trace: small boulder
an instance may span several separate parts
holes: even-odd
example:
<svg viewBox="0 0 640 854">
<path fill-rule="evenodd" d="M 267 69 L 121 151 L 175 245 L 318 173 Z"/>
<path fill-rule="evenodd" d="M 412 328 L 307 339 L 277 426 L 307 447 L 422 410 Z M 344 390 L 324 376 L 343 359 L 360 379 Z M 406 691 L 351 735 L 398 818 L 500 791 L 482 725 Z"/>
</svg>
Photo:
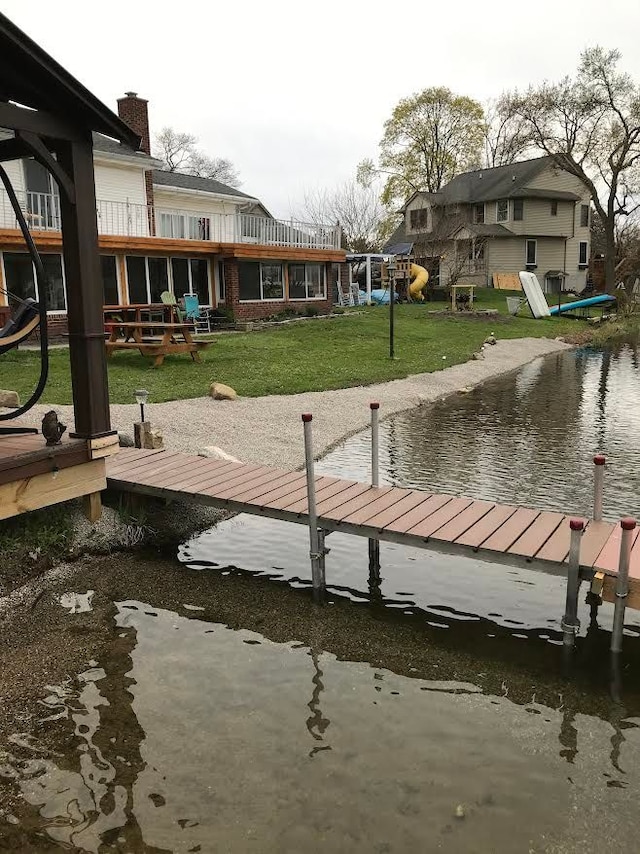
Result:
<svg viewBox="0 0 640 854">
<path fill-rule="evenodd" d="M 20 401 L 18 393 L 14 391 L 8 390 L 0 390 L 0 407 L 12 408 L 16 408 L 20 406 Z"/>
<path fill-rule="evenodd" d="M 148 433 L 149 439 L 149 444 L 152 449 L 160 449 L 164 447 L 163 434 L 159 429 L 155 428 L 151 428 Z"/>
<path fill-rule="evenodd" d="M 495 336 L 492 334 L 485 339 L 485 344 L 494 345 L 497 343 Z"/>
<path fill-rule="evenodd" d="M 237 458 L 227 453 L 222 449 L 216 446 L 205 446 L 198 452 L 198 456 L 229 462 L 241 462 Z"/>
<path fill-rule="evenodd" d="M 235 400 L 238 396 L 235 390 L 229 386 L 222 383 L 215 382 L 210 385 L 209 395 L 216 400 Z"/>
<path fill-rule="evenodd" d="M 482 351 L 472 354 L 472 359 L 475 360 L 484 360 L 484 353 Z"/>
<path fill-rule="evenodd" d="M 119 447 L 135 447 L 135 443 L 133 438 L 129 435 L 122 432 L 118 432 Z"/>
</svg>

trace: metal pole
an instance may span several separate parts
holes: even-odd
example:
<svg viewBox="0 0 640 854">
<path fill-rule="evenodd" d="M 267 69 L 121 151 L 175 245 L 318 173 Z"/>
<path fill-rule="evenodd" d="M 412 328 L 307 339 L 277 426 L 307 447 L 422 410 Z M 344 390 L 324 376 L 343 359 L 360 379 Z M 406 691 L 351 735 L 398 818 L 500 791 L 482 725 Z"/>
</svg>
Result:
<svg viewBox="0 0 640 854">
<path fill-rule="evenodd" d="M 366 255 L 366 282 L 367 304 L 371 304 L 372 278 L 371 259 L 371 255 Z"/>
<path fill-rule="evenodd" d="M 310 555 L 314 600 L 318 602 L 322 601 L 324 590 L 324 582 L 321 563 L 319 530 L 318 532 L 315 492 L 314 457 L 313 450 L 312 429 L 311 425 L 312 417 L 310 412 L 302 415 L 304 434 L 305 459 L 308 507 L 308 518 L 310 542 Z"/>
<path fill-rule="evenodd" d="M 569 564 L 568 564 L 565 613 L 561 623 L 563 631 L 563 645 L 568 646 L 573 646 L 575 642 L 575 637 L 579 629 L 580 623 L 577 615 L 578 611 L 578 599 L 580 583 L 580 547 L 581 539 L 584 528 L 584 521 L 580 519 L 570 519 L 570 526 L 571 533 L 570 538 Z"/>
<path fill-rule="evenodd" d="M 604 455 L 599 454 L 594 456 L 593 460 L 594 464 L 594 493 L 593 516 L 593 521 L 602 521 L 603 499 L 604 475 L 604 468 L 606 460 Z"/>
<path fill-rule="evenodd" d="M 389 355 L 390 359 L 395 359 L 394 334 L 394 314 L 395 292 L 395 257 L 392 255 L 387 265 L 387 270 L 389 278 L 389 294 L 390 302 L 389 325 Z"/>
<path fill-rule="evenodd" d="M 634 539 L 633 534 L 636 527 L 636 520 L 629 518 L 625 518 L 620 521 L 621 530 L 621 538 L 618 573 L 616 583 L 613 627 L 610 648 L 612 652 L 617 653 L 621 652 L 623 635 L 626 600 L 628 593 L 628 582 L 630 551 Z"/>
</svg>

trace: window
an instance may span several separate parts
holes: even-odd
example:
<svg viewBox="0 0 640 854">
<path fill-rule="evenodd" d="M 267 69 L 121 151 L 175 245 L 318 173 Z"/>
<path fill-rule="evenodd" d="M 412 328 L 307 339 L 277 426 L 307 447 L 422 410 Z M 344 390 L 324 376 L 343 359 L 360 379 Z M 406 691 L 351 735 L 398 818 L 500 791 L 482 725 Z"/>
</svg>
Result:
<svg viewBox="0 0 640 854">
<path fill-rule="evenodd" d="M 413 230 L 425 230 L 428 228 L 429 208 L 421 208 L 419 209 L 410 210 L 410 228 Z"/>
<path fill-rule="evenodd" d="M 326 294 L 325 285 L 325 271 L 323 265 L 319 263 L 309 263 L 305 264 L 289 264 L 289 300 L 312 299 L 324 299 Z"/>
<path fill-rule="evenodd" d="M 29 255 L 25 253 L 4 253 L 4 280 L 8 291 L 20 300 L 29 298 L 40 299 L 37 291 L 35 270 Z M 41 255 L 47 286 L 45 296 L 48 312 L 66 312 L 66 298 L 63 268 L 61 255 Z"/>
<path fill-rule="evenodd" d="M 166 213 L 160 212 L 158 216 L 159 236 L 167 238 L 180 239 L 207 240 L 211 240 L 211 222 L 210 217 L 177 213 Z"/>
<path fill-rule="evenodd" d="M 580 210 L 580 227 L 589 227 L 589 205 L 581 205 Z"/>
<path fill-rule="evenodd" d="M 280 300 L 284 299 L 284 292 L 282 268 L 282 264 L 275 263 L 240 262 L 238 266 L 239 288 L 239 301 Z"/>
<path fill-rule="evenodd" d="M 60 217 L 59 194 L 57 185 L 49 172 L 42 164 L 32 159 L 25 159 L 24 164 L 24 173 L 27 196 L 27 222 L 35 229 L 53 229 L 57 230 L 61 229 Z"/>
<path fill-rule="evenodd" d="M 481 224 L 485 222 L 485 209 L 483 203 L 479 204 L 475 204 L 473 210 L 473 222 L 477 224 Z"/>
<path fill-rule="evenodd" d="M 580 267 L 584 267 L 588 266 L 588 241 L 579 241 L 579 254 L 578 263 Z"/>
<path fill-rule="evenodd" d="M 513 217 L 514 221 L 523 221 L 523 213 L 524 203 L 523 199 L 515 199 L 513 203 Z"/>
<path fill-rule="evenodd" d="M 532 239 L 526 241 L 526 267 L 535 267 L 537 264 L 537 241 Z"/>
<path fill-rule="evenodd" d="M 101 258 L 101 264 L 103 288 L 103 300 L 105 305 L 117 305 L 120 301 L 118 286 L 118 281 L 116 256 L 104 255 Z"/>
<path fill-rule="evenodd" d="M 501 222 L 508 221 L 509 215 L 509 204 L 508 200 L 501 200 L 496 203 L 496 221 Z"/>
<path fill-rule="evenodd" d="M 551 200 L 551 211 L 550 209 L 551 216 L 557 216 L 558 212 L 558 201 L 554 199 L 555 200 Z"/>
<path fill-rule="evenodd" d="M 160 257 L 126 256 L 126 262 L 129 299 L 131 304 L 139 304 L 160 303 L 162 292 L 169 290 L 168 259 Z"/>
<path fill-rule="evenodd" d="M 209 291 L 209 282 L 208 263 L 206 259 L 171 258 L 171 267 L 173 294 L 179 299 L 185 294 L 196 294 L 200 305 L 208 306 L 212 304 Z"/>
</svg>

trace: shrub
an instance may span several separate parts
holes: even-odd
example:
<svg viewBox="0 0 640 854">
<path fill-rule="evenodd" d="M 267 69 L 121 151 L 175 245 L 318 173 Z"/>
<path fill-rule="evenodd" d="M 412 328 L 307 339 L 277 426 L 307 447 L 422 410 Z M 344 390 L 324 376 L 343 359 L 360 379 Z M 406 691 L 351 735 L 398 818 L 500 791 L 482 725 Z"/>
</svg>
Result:
<svg viewBox="0 0 640 854">
<path fill-rule="evenodd" d="M 310 317 L 314 317 L 318 315 L 319 311 L 317 307 L 312 305 L 310 305 L 305 308 L 304 312 L 305 316 Z"/>
</svg>

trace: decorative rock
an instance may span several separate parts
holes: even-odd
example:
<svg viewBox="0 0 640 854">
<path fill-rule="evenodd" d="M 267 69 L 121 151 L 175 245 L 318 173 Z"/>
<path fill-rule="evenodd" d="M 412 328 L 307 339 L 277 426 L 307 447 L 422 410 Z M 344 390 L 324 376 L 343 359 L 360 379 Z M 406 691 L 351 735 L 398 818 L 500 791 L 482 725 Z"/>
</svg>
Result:
<svg viewBox="0 0 640 854">
<path fill-rule="evenodd" d="M 455 817 L 458 819 L 464 819 L 465 817 L 465 810 L 463 805 L 462 804 L 458 804 L 455 809 Z"/>
<path fill-rule="evenodd" d="M 497 342 L 495 336 L 492 334 L 486 338 L 484 343 L 486 344 L 495 345 Z"/>
<path fill-rule="evenodd" d="M 20 401 L 18 393 L 14 391 L 8 390 L 0 390 L 0 407 L 12 408 L 16 408 L 20 406 Z"/>
<path fill-rule="evenodd" d="M 118 432 L 119 447 L 134 447 L 135 445 L 134 439 L 129 435 L 124 433 Z"/>
<path fill-rule="evenodd" d="M 234 389 L 222 383 L 215 382 L 210 385 L 209 395 L 216 400 L 236 400 L 238 395 Z"/>
<path fill-rule="evenodd" d="M 160 449 L 164 447 L 163 434 L 159 429 L 155 428 L 151 428 L 148 434 L 150 442 L 151 449 Z"/>
<path fill-rule="evenodd" d="M 472 359 L 475 360 L 484 360 L 485 357 L 483 352 L 477 352 L 473 354 L 472 355 Z"/>
<path fill-rule="evenodd" d="M 198 452 L 198 456 L 230 462 L 241 462 L 237 458 L 227 453 L 222 449 L 216 446 L 205 446 Z"/>
</svg>

